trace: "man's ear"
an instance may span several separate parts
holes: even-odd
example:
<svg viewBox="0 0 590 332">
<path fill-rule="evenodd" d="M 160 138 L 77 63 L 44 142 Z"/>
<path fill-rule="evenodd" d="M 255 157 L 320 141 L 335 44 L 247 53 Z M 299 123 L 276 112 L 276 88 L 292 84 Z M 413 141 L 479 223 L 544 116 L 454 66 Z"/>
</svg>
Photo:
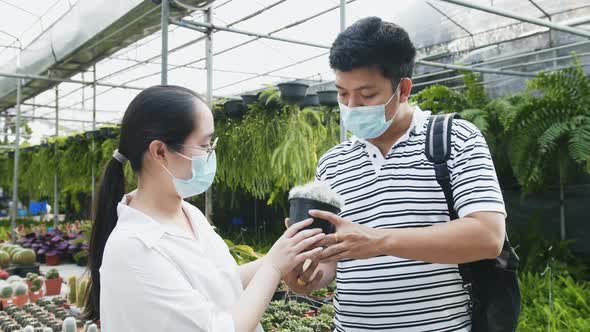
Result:
<svg viewBox="0 0 590 332">
<path fill-rule="evenodd" d="M 413 84 L 412 80 L 409 78 L 403 78 L 400 83 L 400 103 L 404 103 L 407 102 L 410 96 L 411 91 Z"/>
</svg>

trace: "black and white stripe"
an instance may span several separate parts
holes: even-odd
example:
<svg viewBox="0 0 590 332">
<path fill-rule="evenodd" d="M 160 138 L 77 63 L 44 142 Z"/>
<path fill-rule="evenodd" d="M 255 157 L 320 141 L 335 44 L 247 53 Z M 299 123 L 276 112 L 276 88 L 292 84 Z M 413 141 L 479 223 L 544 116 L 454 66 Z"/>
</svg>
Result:
<svg viewBox="0 0 590 332">
<path fill-rule="evenodd" d="M 436 180 L 433 165 L 425 156 L 426 127 L 431 113 L 416 108 L 409 132 L 398 141 L 386 157 L 382 156 L 374 146 L 367 142 L 353 139 L 336 146 L 324 155 L 319 162 L 316 178 L 329 183 L 333 189 L 344 197 L 346 205 L 341 214 L 345 218 L 373 228 L 391 228 L 424 227 L 449 222 L 449 215 L 444 195 Z M 470 331 L 470 318 L 468 308 L 468 294 L 463 288 L 457 265 L 451 264 L 435 264 L 409 260 L 391 256 L 380 256 L 362 260 L 343 260 L 338 263 L 336 306 L 336 331 L 367 331 L 371 330 L 392 331 Z M 489 151 L 482 135 L 474 125 L 462 120 L 454 120 L 451 143 L 451 157 L 449 167 L 456 208 L 460 217 L 479 211 L 495 211 L 505 213 L 502 197 Z"/>
</svg>

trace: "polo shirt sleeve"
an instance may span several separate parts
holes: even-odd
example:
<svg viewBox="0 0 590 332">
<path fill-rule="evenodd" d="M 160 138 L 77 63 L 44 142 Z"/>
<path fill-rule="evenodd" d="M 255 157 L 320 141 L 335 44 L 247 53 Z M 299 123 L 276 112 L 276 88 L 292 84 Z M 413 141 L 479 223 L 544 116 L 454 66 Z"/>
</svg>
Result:
<svg viewBox="0 0 590 332">
<path fill-rule="evenodd" d="M 464 217 L 472 213 L 485 211 L 502 213 L 506 215 L 502 194 L 488 146 L 481 132 L 475 125 L 463 120 L 455 120 L 453 124 L 452 143 L 453 147 L 449 164 L 449 169 L 451 176 L 451 183 L 456 210 L 460 218 Z"/>
</svg>

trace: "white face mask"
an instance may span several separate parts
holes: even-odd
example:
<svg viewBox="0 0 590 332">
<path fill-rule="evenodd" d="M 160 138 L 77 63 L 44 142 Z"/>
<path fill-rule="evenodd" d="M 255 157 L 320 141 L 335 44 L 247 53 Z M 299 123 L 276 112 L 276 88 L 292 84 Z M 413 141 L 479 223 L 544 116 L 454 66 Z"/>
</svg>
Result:
<svg viewBox="0 0 590 332">
<path fill-rule="evenodd" d="M 351 131 L 354 136 L 363 139 L 372 139 L 381 136 L 392 124 L 394 120 L 399 113 L 399 109 L 396 113 L 390 120 L 386 120 L 386 107 L 396 95 L 400 85 L 399 82 L 393 94 L 385 104 L 354 107 L 349 107 L 341 103 L 339 105 L 344 126 L 346 129 Z"/>
</svg>

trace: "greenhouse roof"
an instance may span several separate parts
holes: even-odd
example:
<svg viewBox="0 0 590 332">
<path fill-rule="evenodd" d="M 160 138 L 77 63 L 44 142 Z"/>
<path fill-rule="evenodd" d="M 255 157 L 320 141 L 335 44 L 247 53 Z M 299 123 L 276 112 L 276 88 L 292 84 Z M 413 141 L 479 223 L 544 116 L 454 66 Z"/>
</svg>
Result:
<svg viewBox="0 0 590 332">
<path fill-rule="evenodd" d="M 377 16 L 400 25 L 407 30 L 419 51 L 419 60 L 451 64 L 474 65 L 479 68 L 492 68 L 532 74 L 542 70 L 553 70 L 570 65 L 574 50 L 584 65 L 590 64 L 590 39 L 581 35 L 542 26 L 444 1 L 346 0 L 346 25 L 364 17 Z M 218 30 L 213 35 L 213 95 L 223 97 L 239 96 L 242 92 L 260 90 L 265 84 L 296 80 L 305 80 L 322 88 L 329 87 L 334 76 L 328 65 L 328 47 L 340 30 L 340 0 L 217 0 L 212 3 L 213 24 L 318 45 L 323 47 L 301 45 Z M 133 25 L 118 31 L 129 44 L 110 45 L 112 52 L 106 56 L 82 58 L 59 62 L 59 69 L 70 70 L 72 80 L 93 81 L 92 65 L 96 65 L 97 91 L 96 107 L 98 124 L 119 122 L 125 108 L 140 88 L 160 84 L 161 62 L 161 32 L 151 23 L 138 34 Z M 97 3 L 92 0 L 19 1 L 0 0 L 0 73 L 15 73 L 16 53 L 42 40 L 45 33 L 90 3 Z M 187 86 L 205 95 L 207 85 L 205 62 L 205 33 L 170 24 L 169 28 L 168 83 Z M 586 0 L 476 0 L 471 3 L 506 11 L 583 31 L 590 31 L 590 3 Z M 91 128 L 93 99 L 91 86 L 67 82 L 59 84 L 60 135 Z M 44 135 L 53 135 L 56 93 L 48 83 L 35 97 L 24 101 L 23 115 L 33 130 L 32 142 L 39 142 Z M 433 67 L 418 63 L 415 73 L 416 90 L 436 82 L 461 89 L 460 73 L 453 69 Z M 500 75 L 490 73 L 483 75 L 489 93 L 500 94 L 521 88 L 526 76 Z M 90 20 L 100 21 L 100 17 L 79 16 L 84 19 L 72 20 L 70 25 L 60 30 L 60 41 L 78 38 Z M 156 15 L 160 10 L 150 1 L 127 0 L 116 2 L 120 8 L 95 8 L 95 15 L 107 14 L 111 10 L 153 5 Z M 54 38 L 42 45 L 51 50 L 52 61 L 60 59 L 59 46 Z M 194 11 L 184 18 L 189 21 L 204 22 L 203 11 Z M 44 67 L 36 63 L 36 71 L 25 71 L 32 75 L 49 75 Z M 127 85 L 131 88 L 120 88 L 110 85 Z M 90 35 L 85 38 L 91 41 L 96 35 Z"/>
</svg>

